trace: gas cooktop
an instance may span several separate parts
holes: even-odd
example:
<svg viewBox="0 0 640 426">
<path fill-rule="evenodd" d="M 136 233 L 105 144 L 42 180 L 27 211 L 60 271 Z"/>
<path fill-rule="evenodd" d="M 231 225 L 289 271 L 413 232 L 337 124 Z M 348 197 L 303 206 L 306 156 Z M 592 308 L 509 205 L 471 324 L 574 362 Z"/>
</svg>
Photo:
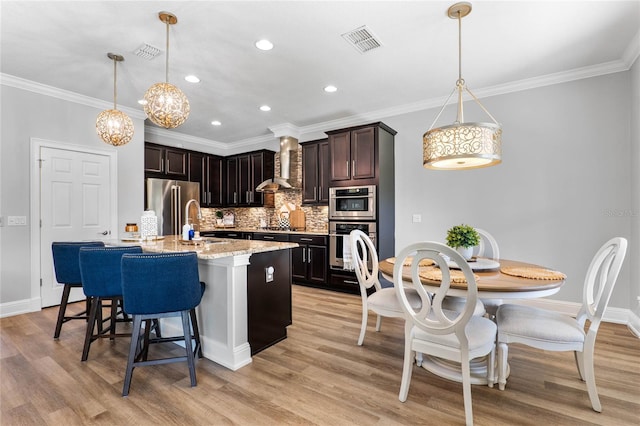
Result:
<svg viewBox="0 0 640 426">
<path fill-rule="evenodd" d="M 303 228 L 286 227 L 272 226 L 267 226 L 269 227 L 258 228 L 258 230 L 267 231 L 283 231 L 287 232 L 298 231 L 302 231 L 305 229 Z"/>
</svg>

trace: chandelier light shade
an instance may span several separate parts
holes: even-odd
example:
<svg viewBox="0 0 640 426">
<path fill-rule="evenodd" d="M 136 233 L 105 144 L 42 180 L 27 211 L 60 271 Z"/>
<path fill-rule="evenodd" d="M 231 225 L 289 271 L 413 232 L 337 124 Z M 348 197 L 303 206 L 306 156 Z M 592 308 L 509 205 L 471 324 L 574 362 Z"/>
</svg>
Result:
<svg viewBox="0 0 640 426">
<path fill-rule="evenodd" d="M 495 119 L 468 88 L 462 76 L 461 67 L 461 24 L 462 18 L 470 13 L 472 8 L 470 3 L 463 2 L 452 5 L 448 10 L 448 16 L 453 19 L 457 19 L 459 26 L 459 75 L 455 87 L 440 110 L 430 128 L 423 136 L 423 166 L 430 169 L 445 170 L 455 170 L 481 168 L 495 165 L 501 163 L 502 128 Z M 468 93 L 487 115 L 492 119 L 493 123 L 475 122 L 464 123 L 463 102 L 463 92 Z M 458 95 L 458 107 L 456 120 L 453 124 L 436 128 L 433 128 L 452 96 L 456 91 Z"/>
<path fill-rule="evenodd" d="M 177 24 L 177 17 L 169 12 L 159 12 L 159 19 L 166 24 L 166 77 L 164 83 L 157 83 L 151 86 L 146 92 L 144 96 L 145 103 L 144 110 L 150 120 L 157 125 L 166 128 L 175 128 L 183 124 L 188 118 L 190 111 L 190 105 L 188 100 L 184 93 L 177 87 L 169 83 L 169 25 Z"/>
<path fill-rule="evenodd" d="M 96 122 L 96 131 L 99 137 L 106 143 L 116 146 L 121 146 L 126 144 L 131 141 L 134 133 L 134 126 L 131 118 L 121 111 L 117 110 L 116 102 L 117 98 L 117 76 L 116 71 L 117 63 L 124 60 L 123 56 L 111 53 L 106 55 L 113 60 L 114 68 L 114 105 L 113 109 L 102 111 L 98 116 Z"/>
</svg>

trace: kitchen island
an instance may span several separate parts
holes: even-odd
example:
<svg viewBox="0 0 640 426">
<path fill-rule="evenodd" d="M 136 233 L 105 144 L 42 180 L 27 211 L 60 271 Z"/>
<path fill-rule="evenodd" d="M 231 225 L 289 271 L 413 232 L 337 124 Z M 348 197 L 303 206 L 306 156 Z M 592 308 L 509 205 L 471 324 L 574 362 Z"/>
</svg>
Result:
<svg viewBox="0 0 640 426">
<path fill-rule="evenodd" d="M 203 356 L 232 370 L 236 370 L 250 363 L 253 354 L 286 337 L 286 326 L 291 323 L 291 257 L 289 249 L 297 247 L 296 243 L 209 238 L 194 242 L 184 242 L 175 236 L 168 236 L 160 240 L 142 242 L 126 240 L 118 241 L 118 245 L 135 243 L 141 245 L 145 253 L 167 253 L 193 251 L 197 252 L 200 280 L 206 283 L 206 290 L 197 311 L 202 344 Z M 182 335 L 181 321 L 170 318 L 162 321 L 163 335 Z M 257 347 L 251 347 L 250 341 Z"/>
</svg>

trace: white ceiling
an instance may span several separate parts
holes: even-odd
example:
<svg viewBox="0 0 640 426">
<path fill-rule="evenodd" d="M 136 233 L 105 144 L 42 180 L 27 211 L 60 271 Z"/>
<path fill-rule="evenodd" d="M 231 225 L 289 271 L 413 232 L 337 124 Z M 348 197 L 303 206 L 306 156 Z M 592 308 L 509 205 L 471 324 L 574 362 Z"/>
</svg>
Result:
<svg viewBox="0 0 640 426">
<path fill-rule="evenodd" d="M 447 9 L 454 1 L 64 1 L 1 1 L 1 70 L 5 81 L 15 77 L 113 103 L 113 67 L 107 52 L 122 54 L 126 60 L 118 65 L 118 106 L 143 111 L 137 102 L 151 84 L 165 80 L 165 54 L 148 61 L 132 54 L 144 42 L 165 50 L 165 26 L 158 18 L 158 12 L 167 10 L 178 16 L 178 24 L 170 28 L 169 81 L 181 88 L 190 100 L 192 113 L 184 125 L 172 131 L 208 140 L 214 145 L 241 143 L 274 135 L 268 128 L 285 123 L 304 129 L 318 126 L 330 131 L 332 121 L 347 118 L 355 121 L 394 111 L 410 111 L 439 105 L 454 87 L 458 70 L 458 23 L 446 16 Z M 463 20 L 463 75 L 472 91 L 491 95 L 491 88 L 536 85 L 551 81 L 627 69 L 640 52 L 640 0 L 626 1 L 473 1 L 473 12 Z M 380 48 L 361 55 L 340 36 L 365 24 L 384 45 Z M 266 37 L 276 45 L 270 52 L 257 51 L 253 42 Z M 182 78 L 189 73 L 199 75 L 202 83 L 190 84 Z M 322 90 L 327 83 L 339 87 L 332 95 Z M 273 107 L 267 114 L 258 109 L 263 103 Z M 212 127 L 211 120 L 221 120 L 222 126 Z"/>
</svg>

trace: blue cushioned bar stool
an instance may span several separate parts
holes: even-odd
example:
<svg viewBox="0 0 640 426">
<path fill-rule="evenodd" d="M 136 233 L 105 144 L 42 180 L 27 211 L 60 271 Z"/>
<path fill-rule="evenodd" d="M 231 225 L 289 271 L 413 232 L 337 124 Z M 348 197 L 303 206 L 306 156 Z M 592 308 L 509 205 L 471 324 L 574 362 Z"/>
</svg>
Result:
<svg viewBox="0 0 640 426">
<path fill-rule="evenodd" d="M 200 340 L 195 310 L 202 298 L 205 285 L 199 281 L 198 266 L 196 252 L 157 254 L 125 254 L 122 258 L 122 283 L 125 311 L 133 316 L 133 328 L 122 396 L 128 396 L 133 370 L 137 366 L 164 364 L 174 362 L 187 361 L 192 387 L 196 386 L 195 363 L 195 353 L 200 353 Z M 151 340 L 144 336 L 145 343 L 142 357 L 137 352 L 141 335 L 142 320 L 172 317 L 180 316 L 182 320 L 183 337 L 159 338 Z M 146 360 L 149 343 L 165 342 L 183 340 L 185 344 L 186 356 Z M 195 349 L 191 342 L 195 339 Z M 190 325 L 190 318 L 193 331 L 192 335 Z"/>
<path fill-rule="evenodd" d="M 88 297 L 86 301 L 86 310 L 75 315 L 67 316 L 66 311 L 71 288 L 81 288 L 82 284 L 79 263 L 79 252 L 81 247 L 103 247 L 104 243 L 100 241 L 86 242 L 53 242 L 52 247 L 53 263 L 57 282 L 64 285 L 58 316 L 54 333 L 54 338 L 59 338 L 62 326 L 66 321 L 77 319 L 87 320 L 90 302 Z"/>
<path fill-rule="evenodd" d="M 87 360 L 91 343 L 97 339 L 107 337 L 112 340 L 116 337 L 130 337 L 132 333 L 116 333 L 117 313 L 117 307 L 122 304 L 121 262 L 123 254 L 139 254 L 143 251 L 138 245 L 129 247 L 84 247 L 80 249 L 79 258 L 80 268 L 84 293 L 90 298 L 90 309 L 81 361 Z M 103 322 L 102 317 L 103 301 L 110 300 L 110 317 Z M 103 324 L 108 321 L 110 326 L 105 329 Z"/>
</svg>

